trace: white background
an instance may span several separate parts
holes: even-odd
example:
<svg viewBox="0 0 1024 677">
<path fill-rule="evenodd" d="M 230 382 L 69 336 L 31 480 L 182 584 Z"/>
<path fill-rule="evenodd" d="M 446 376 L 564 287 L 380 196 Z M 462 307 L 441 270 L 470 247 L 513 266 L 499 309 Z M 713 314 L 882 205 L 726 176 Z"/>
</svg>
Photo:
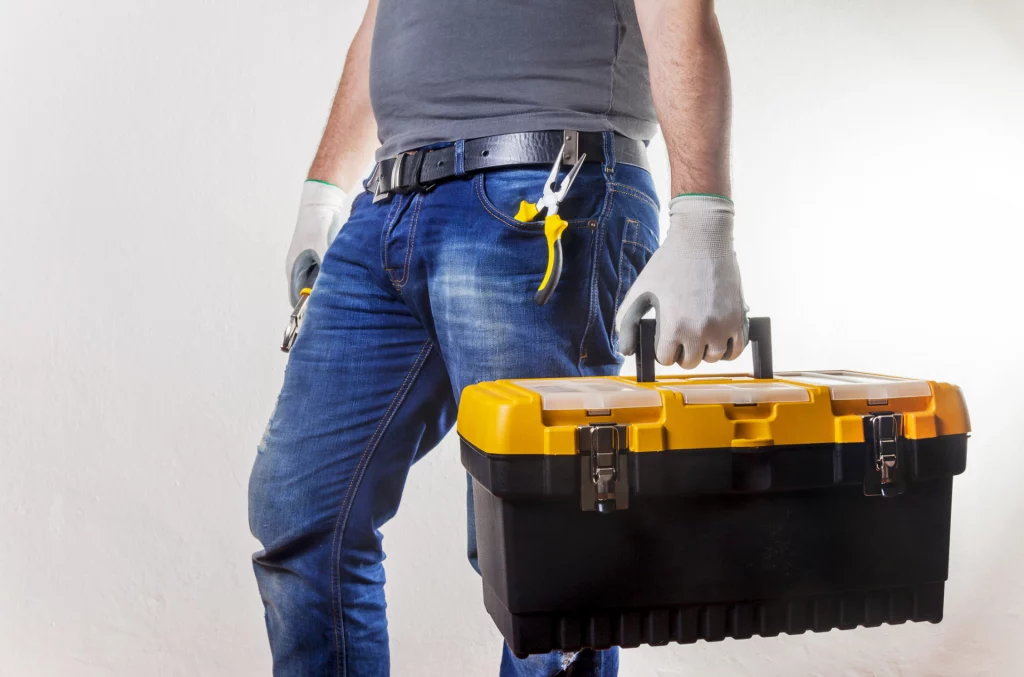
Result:
<svg viewBox="0 0 1024 677">
<path fill-rule="evenodd" d="M 268 675 L 269 653 L 248 554 L 257 547 L 247 530 L 245 486 L 256 444 L 280 382 L 284 358 L 276 348 L 287 313 L 282 266 L 300 191 L 362 3 L 345 1 L 51 0 L 45 3 L 3 0 L 0 11 L 0 676 Z M 735 98 L 734 162 L 738 250 L 752 312 L 773 316 L 777 368 L 852 368 L 947 380 L 964 387 L 974 424 L 968 472 L 956 481 L 950 574 L 944 623 L 625 651 L 623 676 L 1017 675 L 1024 629 L 1022 451 L 1021 197 L 1024 189 L 1024 11 L 1017 0 L 972 2 L 774 0 L 718 3 L 732 63 Z M 482 608 L 480 583 L 464 560 L 464 479 L 451 436 L 412 472 L 402 510 L 385 531 L 394 675 L 495 675 L 500 639 Z M 657 178 L 668 195 L 663 160 Z"/>
</svg>

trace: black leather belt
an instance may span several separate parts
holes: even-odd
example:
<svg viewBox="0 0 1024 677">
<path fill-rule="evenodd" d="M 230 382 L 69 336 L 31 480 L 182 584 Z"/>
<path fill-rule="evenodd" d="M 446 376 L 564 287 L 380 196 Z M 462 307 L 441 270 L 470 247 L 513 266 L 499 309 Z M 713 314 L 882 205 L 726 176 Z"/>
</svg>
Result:
<svg viewBox="0 0 1024 677">
<path fill-rule="evenodd" d="M 605 159 L 603 134 L 594 132 L 577 132 L 569 130 L 515 133 L 468 140 L 464 142 L 463 167 L 456 167 L 456 147 L 450 146 L 427 150 L 421 149 L 400 154 L 377 163 L 368 188 L 374 195 L 375 202 L 387 199 L 392 193 L 406 193 L 429 190 L 430 186 L 446 179 L 483 170 L 522 165 L 553 165 L 564 142 L 565 150 L 562 159 L 564 165 L 571 166 L 585 153 L 587 162 L 603 163 Z M 650 171 L 645 142 L 614 134 L 613 153 L 616 164 L 628 164 Z"/>
</svg>

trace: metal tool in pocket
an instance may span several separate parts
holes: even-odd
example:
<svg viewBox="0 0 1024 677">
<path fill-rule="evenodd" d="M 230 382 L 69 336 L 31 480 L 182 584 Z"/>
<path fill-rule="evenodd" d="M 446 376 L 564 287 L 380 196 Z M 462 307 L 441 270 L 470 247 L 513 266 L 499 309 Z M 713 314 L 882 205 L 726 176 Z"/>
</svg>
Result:
<svg viewBox="0 0 1024 677">
<path fill-rule="evenodd" d="M 565 148 L 564 142 L 547 180 L 541 198 L 535 203 L 522 201 L 515 220 L 526 223 L 537 219 L 541 212 L 545 212 L 544 229 L 547 243 L 548 259 L 546 271 L 535 296 L 536 305 L 543 305 L 549 300 L 560 278 L 563 258 L 562 254 L 561 235 L 569 224 L 558 215 L 560 204 L 565 198 L 586 158 L 586 154 L 581 154 L 578 160 L 558 186 L 558 180 Z"/>
<path fill-rule="evenodd" d="M 291 314 L 283 338 L 281 348 L 282 352 L 289 353 L 296 340 L 304 315 L 306 303 L 312 290 L 308 287 L 302 289 L 299 293 L 298 301 Z"/>
</svg>

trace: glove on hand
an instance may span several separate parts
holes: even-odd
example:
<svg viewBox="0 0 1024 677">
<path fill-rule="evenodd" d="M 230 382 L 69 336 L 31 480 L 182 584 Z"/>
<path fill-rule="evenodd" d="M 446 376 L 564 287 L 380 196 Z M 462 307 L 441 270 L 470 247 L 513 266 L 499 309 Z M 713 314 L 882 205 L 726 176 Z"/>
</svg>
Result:
<svg viewBox="0 0 1024 677">
<path fill-rule="evenodd" d="M 733 247 L 733 202 L 722 197 L 688 195 L 677 197 L 670 202 L 670 227 L 664 242 L 648 262 L 627 294 L 616 317 L 620 351 L 627 355 L 635 353 L 639 338 L 638 323 L 652 306 L 657 314 L 655 357 L 663 365 L 677 363 L 686 368 L 694 368 L 703 360 L 710 362 L 737 358 L 747 343 L 747 309 L 743 300 L 739 267 Z"/>
<path fill-rule="evenodd" d="M 297 304 L 300 292 L 303 288 L 312 287 L 317 276 L 326 250 L 349 215 L 352 199 L 341 189 L 330 184 L 308 180 L 303 188 L 296 228 L 287 255 L 285 268 L 288 284 L 289 299 L 293 307 Z"/>
</svg>

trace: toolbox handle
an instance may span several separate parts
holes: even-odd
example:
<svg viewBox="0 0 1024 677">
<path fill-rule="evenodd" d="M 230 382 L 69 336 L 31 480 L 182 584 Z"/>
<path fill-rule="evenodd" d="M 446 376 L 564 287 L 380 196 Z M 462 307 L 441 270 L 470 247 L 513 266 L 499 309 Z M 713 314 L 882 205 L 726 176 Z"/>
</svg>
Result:
<svg viewBox="0 0 1024 677">
<path fill-rule="evenodd" d="M 771 322 L 769 317 L 750 317 L 748 321 L 748 341 L 753 351 L 753 376 L 757 379 L 770 379 L 774 378 L 772 355 L 771 330 Z M 639 325 L 639 344 L 636 353 L 637 382 L 655 382 L 655 343 L 656 319 L 641 319 Z"/>
</svg>

